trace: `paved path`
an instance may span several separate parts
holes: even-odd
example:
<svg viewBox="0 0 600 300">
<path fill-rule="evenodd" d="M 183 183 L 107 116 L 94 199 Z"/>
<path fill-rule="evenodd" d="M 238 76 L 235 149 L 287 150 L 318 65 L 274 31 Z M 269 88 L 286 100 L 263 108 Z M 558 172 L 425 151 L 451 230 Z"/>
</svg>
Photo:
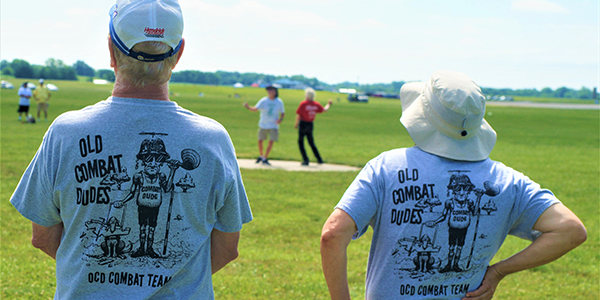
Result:
<svg viewBox="0 0 600 300">
<path fill-rule="evenodd" d="M 341 165 L 331 164 L 323 163 L 325 164 L 310 163 L 309 166 L 302 166 L 299 161 L 291 161 L 269 160 L 272 165 L 264 165 L 261 163 L 255 163 L 255 159 L 242 159 L 238 158 L 238 163 L 240 168 L 249 169 L 262 169 L 275 170 L 298 171 L 314 172 L 327 171 L 334 171 L 338 172 L 349 171 L 358 171 L 361 169 L 356 167 Z"/>
</svg>

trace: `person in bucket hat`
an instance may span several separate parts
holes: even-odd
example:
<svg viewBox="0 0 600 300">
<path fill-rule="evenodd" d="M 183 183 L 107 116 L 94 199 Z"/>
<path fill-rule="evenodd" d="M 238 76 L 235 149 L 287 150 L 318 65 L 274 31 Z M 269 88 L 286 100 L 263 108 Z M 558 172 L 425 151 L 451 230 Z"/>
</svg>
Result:
<svg viewBox="0 0 600 300">
<path fill-rule="evenodd" d="M 110 10 L 108 23 L 110 62 L 116 77 L 111 97 L 83 109 L 62 114 L 50 125 L 36 154 L 24 173 L 10 201 L 21 214 L 32 222 L 34 246 L 56 260 L 56 299 L 214 299 L 212 275 L 237 258 L 241 227 L 253 219 L 231 139 L 224 127 L 216 121 L 185 109 L 169 99 L 169 79 L 185 48 L 183 33 L 183 14 L 178 0 L 118 0 Z M 198 184 L 183 188 L 172 183 L 184 180 Z"/>
<path fill-rule="evenodd" d="M 332 299 L 350 299 L 345 252 L 351 240 L 360 238 L 371 225 L 373 232 L 366 276 L 366 299 L 491 299 L 499 282 L 507 275 L 554 261 L 585 241 L 587 237 L 586 229 L 577 216 L 561 203 L 551 191 L 542 188 L 522 173 L 489 158 L 496 141 L 496 133 L 485 119 L 485 99 L 479 87 L 464 73 L 443 70 L 434 72 L 428 81 L 403 84 L 400 93 L 402 112 L 400 120 L 415 143 L 415 147 L 394 149 L 383 153 L 368 162 L 348 188 L 323 226 L 321 238 L 321 254 L 323 271 Z M 511 257 L 490 265 L 491 261 L 508 234 L 532 241 L 526 248 Z M 488 214 L 481 214 L 481 199 L 498 209 Z M 427 257 L 428 267 L 415 269 L 414 263 L 419 257 Z M 419 239 L 424 236 L 430 237 L 427 248 L 419 247 Z M 431 203 L 431 209 L 425 209 L 421 203 Z"/>
</svg>

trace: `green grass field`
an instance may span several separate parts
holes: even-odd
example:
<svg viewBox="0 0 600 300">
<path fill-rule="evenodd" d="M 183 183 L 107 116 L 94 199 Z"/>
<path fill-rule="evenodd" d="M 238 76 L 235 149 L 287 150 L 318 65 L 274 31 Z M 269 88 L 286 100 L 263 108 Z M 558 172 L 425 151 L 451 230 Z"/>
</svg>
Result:
<svg viewBox="0 0 600 300">
<path fill-rule="evenodd" d="M 523 172 L 543 186 L 550 189 L 581 218 L 588 230 L 588 241 L 571 253 L 549 265 L 509 276 L 500 284 L 495 299 L 599 299 L 599 202 L 600 164 L 599 111 L 489 107 L 486 118 L 498 133 L 499 138 L 491 157 Z M 240 257 L 213 277 L 216 296 L 220 299 L 328 299 L 328 293 L 320 266 L 319 239 L 322 225 L 357 172 L 310 173 L 243 169 L 242 174 L 255 219 L 244 227 L 240 244 Z M 3 90 L 1 94 L 0 181 L 0 226 L 0 274 L 2 299 L 51 299 L 54 292 L 54 261 L 30 245 L 31 223 L 20 216 L 8 201 L 22 173 L 31 159 L 50 123 L 23 124 L 17 121 L 17 90 Z M 315 138 L 325 162 L 361 166 L 371 158 L 388 149 L 412 146 L 412 142 L 398 120 L 402 111 L 398 100 L 372 98 L 368 104 L 346 102 L 344 95 L 318 91 L 316 100 L 325 103 L 330 97 L 334 103 L 330 111 L 317 117 Z M 263 89 L 221 87 L 175 84 L 171 86 L 172 100 L 197 113 L 216 119 L 227 128 L 235 145 L 238 157 L 254 159 L 257 155 L 256 136 L 258 115 L 243 108 L 242 102 L 253 104 L 266 93 Z M 49 82 L 57 85 L 61 89 L 53 94 L 49 111 L 51 120 L 62 112 L 90 105 L 109 96 L 112 86 L 100 86 L 87 82 Z M 303 96 L 303 91 L 280 90 L 280 97 L 284 100 L 287 113 L 280 130 L 280 139 L 272 151 L 271 160 L 301 160 L 296 142 L 297 134 L 293 127 L 296 108 Z M 349 250 L 349 277 L 353 299 L 362 299 L 364 294 L 364 279 L 371 232 L 364 237 L 351 243 Z M 525 246 L 528 242 L 509 237 L 494 260 L 505 258 Z M 17 87 L 22 81 L 11 80 Z"/>
</svg>

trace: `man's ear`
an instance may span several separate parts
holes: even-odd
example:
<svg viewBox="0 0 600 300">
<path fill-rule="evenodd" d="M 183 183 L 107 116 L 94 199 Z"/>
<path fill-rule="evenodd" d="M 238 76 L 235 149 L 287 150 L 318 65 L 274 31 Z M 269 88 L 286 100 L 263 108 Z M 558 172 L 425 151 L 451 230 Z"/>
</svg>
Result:
<svg viewBox="0 0 600 300">
<path fill-rule="evenodd" d="M 183 38 L 182 37 L 182 42 L 177 54 L 177 59 L 175 65 L 173 66 L 173 70 L 179 61 L 181 57 L 184 50 L 185 43 L 185 39 Z"/>
<path fill-rule="evenodd" d="M 110 54 L 110 67 L 114 69 L 114 70 L 116 74 L 116 66 L 117 68 L 115 53 L 114 54 L 114 49 L 111 37 L 109 35 L 108 40 L 108 46 Z"/>
</svg>

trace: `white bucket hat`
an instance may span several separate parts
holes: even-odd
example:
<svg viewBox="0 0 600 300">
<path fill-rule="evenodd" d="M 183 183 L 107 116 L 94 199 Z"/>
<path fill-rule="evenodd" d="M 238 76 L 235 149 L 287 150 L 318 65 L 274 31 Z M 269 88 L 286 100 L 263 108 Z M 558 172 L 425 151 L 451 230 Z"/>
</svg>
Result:
<svg viewBox="0 0 600 300">
<path fill-rule="evenodd" d="M 495 144 L 496 134 L 490 125 L 484 120 L 486 100 L 479 87 L 465 74 L 453 71 L 442 70 L 434 72 L 428 83 L 408 83 L 403 85 L 400 92 L 401 102 L 403 112 L 400 120 L 417 146 L 424 151 L 443 157 L 463 161 L 479 161 L 488 158 Z"/>
<path fill-rule="evenodd" d="M 182 43 L 183 23 L 183 18 L 181 9 L 177 0 L 117 0 L 116 4 L 110 9 L 109 14 L 111 18 L 109 25 L 111 39 L 114 45 L 123 53 L 138 60 L 148 62 L 154 62 L 161 61 L 177 53 Z M 140 52 L 131 51 L 135 44 L 147 41 L 156 41 L 163 42 L 172 48 L 169 52 L 162 54 L 151 54 Z"/>
</svg>

